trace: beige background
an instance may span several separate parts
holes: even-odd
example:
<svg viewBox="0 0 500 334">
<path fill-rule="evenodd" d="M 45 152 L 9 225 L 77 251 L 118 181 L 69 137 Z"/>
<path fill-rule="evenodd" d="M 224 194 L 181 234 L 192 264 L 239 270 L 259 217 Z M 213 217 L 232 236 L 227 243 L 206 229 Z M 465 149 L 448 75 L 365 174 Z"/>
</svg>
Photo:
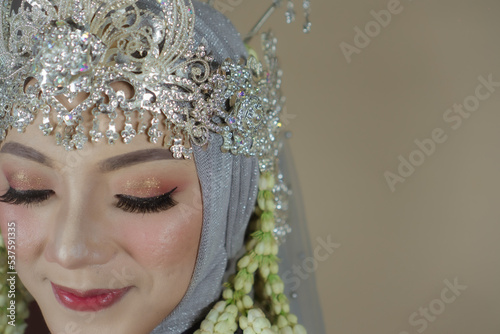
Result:
<svg viewBox="0 0 500 334">
<path fill-rule="evenodd" d="M 316 238 L 329 235 L 341 245 L 327 260 L 320 262 L 316 273 L 328 334 L 410 334 L 424 332 L 428 334 L 500 334 L 500 328 L 500 177 L 500 130 L 500 88 L 479 104 L 478 108 L 454 130 L 443 118 L 449 107 L 472 100 L 480 75 L 500 82 L 499 1 L 401 0 L 401 10 L 379 34 L 348 63 L 339 46 L 342 41 L 354 45 L 355 26 L 362 28 L 375 18 L 369 12 L 387 9 L 388 0 L 327 1 L 317 0 L 313 2 L 313 33 L 307 37 L 299 33 L 302 20 L 288 27 L 282 22 L 283 9 L 274 17 L 273 24 L 277 36 L 285 76 L 284 91 L 288 98 L 288 113 L 296 115 L 288 127 L 294 132 L 293 143 L 296 162 L 303 190 L 313 246 L 317 244 Z M 428 139 L 435 128 L 441 128 L 446 138 L 403 183 L 397 183 L 393 193 L 383 174 L 387 171 L 398 173 L 399 155 L 407 159 L 418 149 L 414 141 Z M 233 6 L 227 13 L 241 31 L 246 31 L 269 2 L 261 0 L 220 0 Z M 458 297 L 445 289 L 445 279 L 452 283 L 456 277 L 460 285 L 466 286 Z M 428 321 L 419 313 L 430 307 Z M 413 324 L 408 319 L 416 312 Z"/>
</svg>

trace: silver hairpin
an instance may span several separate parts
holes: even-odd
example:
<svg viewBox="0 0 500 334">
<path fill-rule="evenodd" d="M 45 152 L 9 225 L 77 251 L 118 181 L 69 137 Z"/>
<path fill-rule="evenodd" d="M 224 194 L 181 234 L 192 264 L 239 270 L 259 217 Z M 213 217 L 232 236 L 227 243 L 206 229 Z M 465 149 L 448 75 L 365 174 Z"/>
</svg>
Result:
<svg viewBox="0 0 500 334">
<path fill-rule="evenodd" d="M 280 6 L 283 0 L 273 0 L 273 2 L 258 21 L 244 38 L 244 43 L 249 43 L 253 37 L 257 34 L 264 24 L 272 15 L 276 9 L 276 8 Z M 312 25 L 310 21 L 310 9 L 311 7 L 310 0 L 303 0 L 302 6 L 304 10 L 305 24 L 304 22 L 303 31 L 305 33 L 309 33 Z M 295 20 L 296 14 L 294 5 L 293 0 L 287 0 L 287 9 L 285 13 L 286 22 L 291 23 Z"/>
</svg>

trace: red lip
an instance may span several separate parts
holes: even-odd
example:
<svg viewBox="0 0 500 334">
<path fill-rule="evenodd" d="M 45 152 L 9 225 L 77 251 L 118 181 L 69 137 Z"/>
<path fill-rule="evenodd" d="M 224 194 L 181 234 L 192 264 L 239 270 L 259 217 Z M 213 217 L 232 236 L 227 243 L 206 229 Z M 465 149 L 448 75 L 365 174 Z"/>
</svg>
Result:
<svg viewBox="0 0 500 334">
<path fill-rule="evenodd" d="M 97 311 L 111 306 L 122 298 L 124 294 L 126 294 L 131 287 L 121 288 L 123 289 L 99 289 L 82 291 L 68 288 L 57 285 L 51 282 L 53 290 L 57 300 L 64 306 L 70 309 L 78 311 Z"/>
</svg>

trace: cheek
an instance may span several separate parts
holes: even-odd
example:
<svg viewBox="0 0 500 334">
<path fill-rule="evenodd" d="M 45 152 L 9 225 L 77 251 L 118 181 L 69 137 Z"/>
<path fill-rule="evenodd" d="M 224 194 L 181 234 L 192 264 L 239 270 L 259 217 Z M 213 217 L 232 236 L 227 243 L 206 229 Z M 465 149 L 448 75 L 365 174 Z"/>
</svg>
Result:
<svg viewBox="0 0 500 334">
<path fill-rule="evenodd" d="M 38 228 L 41 224 L 42 219 L 39 214 L 35 214 L 35 211 L 31 210 L 24 206 L 20 205 L 11 205 L 3 203 L 0 203 L 0 217 L 2 230 L 6 227 L 8 222 L 14 221 L 16 224 L 17 243 L 21 246 L 29 246 L 29 243 L 34 242 L 40 234 L 38 232 Z"/>
<path fill-rule="evenodd" d="M 15 221 L 16 255 L 17 259 L 24 262 L 32 260 L 39 255 L 43 237 L 43 230 L 41 226 L 43 225 L 43 215 L 38 214 L 24 206 L 18 205 L 9 205 L 4 203 L 0 203 L 0 225 L 4 242 L 6 239 L 6 235 L 2 232 L 7 230 L 7 224 Z"/>
<path fill-rule="evenodd" d="M 138 263 L 145 268 L 156 270 L 169 269 L 173 269 L 177 267 L 182 267 L 186 269 L 193 267 L 196 260 L 201 233 L 202 219 L 202 210 L 189 210 L 185 208 L 185 204 L 180 203 L 166 212 L 161 214 L 145 215 L 143 219 L 137 219 L 129 218 L 129 220 L 121 223 L 123 227 L 121 230 L 119 239 L 123 240 L 123 246 L 135 260 Z"/>
</svg>

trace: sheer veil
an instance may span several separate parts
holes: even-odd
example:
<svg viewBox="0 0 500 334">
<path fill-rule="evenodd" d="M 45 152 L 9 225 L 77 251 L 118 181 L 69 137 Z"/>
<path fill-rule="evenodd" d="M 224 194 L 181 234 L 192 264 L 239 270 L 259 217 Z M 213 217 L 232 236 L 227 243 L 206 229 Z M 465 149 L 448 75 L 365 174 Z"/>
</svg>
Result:
<svg viewBox="0 0 500 334">
<path fill-rule="evenodd" d="M 203 230 L 195 272 L 187 293 L 179 305 L 152 333 L 192 333 L 203 318 L 211 305 L 220 297 L 223 279 L 234 272 L 235 263 L 242 248 L 244 234 L 256 201 L 258 177 L 258 164 L 256 158 L 247 158 L 219 152 L 222 139 L 219 135 L 212 134 L 208 148 L 204 149 L 194 146 L 194 154 L 203 195 Z M 307 279 L 303 280 L 293 274 L 293 266 L 303 267 L 303 261 L 312 255 L 299 184 L 295 172 L 287 138 L 283 138 L 280 160 L 280 165 L 285 181 L 293 192 L 289 200 L 289 218 L 288 223 L 292 231 L 287 237 L 287 241 L 281 245 L 279 256 L 281 258 L 280 269 L 292 310 L 299 318 L 299 322 L 305 326 L 310 334 L 321 334 L 325 333 L 316 287 L 314 273 L 309 273 Z M 195 31 L 195 38 L 197 42 L 205 41 L 217 61 L 221 62 L 228 57 L 236 60 L 241 57 L 246 58 L 247 54 L 241 37 L 232 24 L 227 18 L 207 4 L 197 1 L 193 1 L 196 16 Z"/>
<path fill-rule="evenodd" d="M 289 139 L 291 135 L 288 131 L 281 140 L 282 144 L 279 157 L 281 171 L 286 184 L 291 192 L 288 202 L 288 217 L 287 221 L 291 232 L 287 235 L 286 240 L 280 247 L 279 253 L 280 263 L 280 274 L 285 284 L 285 291 L 290 301 L 290 306 L 293 313 L 297 315 L 300 320 L 299 322 L 303 324 L 310 334 L 323 334 L 325 331 L 321 307 L 319 301 L 316 284 L 315 272 L 310 270 L 305 264 L 307 260 L 318 261 L 313 256 L 299 181 L 296 172 Z M 296 270 L 301 270 L 302 274 L 296 274 Z"/>
</svg>

